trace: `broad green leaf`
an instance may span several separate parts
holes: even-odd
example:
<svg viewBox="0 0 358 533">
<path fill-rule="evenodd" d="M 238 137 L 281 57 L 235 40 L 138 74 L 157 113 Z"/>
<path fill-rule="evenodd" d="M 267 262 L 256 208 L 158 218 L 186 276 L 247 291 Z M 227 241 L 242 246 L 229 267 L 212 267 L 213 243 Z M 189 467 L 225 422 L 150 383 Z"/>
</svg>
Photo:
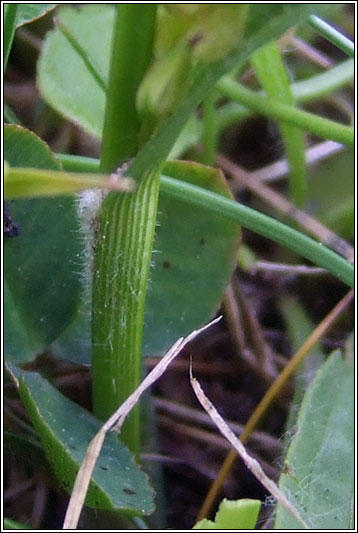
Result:
<svg viewBox="0 0 358 533">
<path fill-rule="evenodd" d="M 143 346 L 145 355 L 162 354 L 176 338 L 186 335 L 210 319 L 219 307 L 221 299 L 234 267 L 239 238 L 239 229 L 237 225 L 220 216 L 209 213 L 205 207 L 192 209 L 184 202 L 161 193 L 158 206 L 157 229 L 153 248 L 152 267 L 147 297 Z M 174 161 L 166 163 L 163 170 L 164 174 L 199 186 L 225 196 L 231 197 L 220 171 L 194 163 Z"/>
<path fill-rule="evenodd" d="M 100 138 L 102 134 L 105 108 L 105 92 L 101 86 L 96 80 L 79 54 L 59 29 L 54 29 L 47 35 L 38 65 L 38 85 L 42 95 L 49 104 L 68 119 L 79 124 L 85 130 L 96 138 Z M 69 7 L 61 8 L 58 12 L 58 16 L 61 22 L 71 33 L 86 52 L 101 78 L 107 83 L 109 70 L 110 49 L 113 32 L 114 7 L 109 4 L 84 6 L 74 9 Z"/>
<path fill-rule="evenodd" d="M 294 106 L 294 97 L 291 88 L 290 82 L 281 57 L 281 54 L 276 41 L 272 41 L 254 53 L 251 59 L 257 76 L 262 86 L 265 90 L 269 98 Z M 289 181 L 291 192 L 291 196 L 296 205 L 302 207 L 306 200 L 307 190 L 303 131 L 291 125 L 279 121 L 279 128 L 282 136 L 290 167 Z"/>
<path fill-rule="evenodd" d="M 3 24 L 3 64 L 4 73 L 5 75 L 8 60 L 16 29 L 16 17 L 18 9 L 18 4 L 4 4 L 3 17 L 4 15 Z"/>
<path fill-rule="evenodd" d="M 194 525 L 193 529 L 212 530 L 211 529 L 215 530 L 216 528 L 215 524 L 212 520 L 206 519 L 202 519 Z"/>
<path fill-rule="evenodd" d="M 42 95 L 49 104 L 68 119 L 78 124 L 97 139 L 102 137 L 105 101 L 104 91 L 84 61 L 59 29 L 54 29 L 47 35 L 38 65 L 38 85 Z M 63 8 L 58 11 L 58 17 L 75 38 L 86 53 L 89 61 L 105 84 L 108 78 L 110 46 L 113 31 L 114 9 L 111 5 L 82 6 L 78 9 Z M 257 6 L 251 4 L 248 18 L 250 29 L 246 34 L 251 38 L 240 49 L 235 38 L 234 43 L 237 49 L 228 60 L 223 58 L 220 70 L 216 65 L 213 70 L 219 70 L 224 74 L 236 65 L 239 59 L 246 60 L 252 51 L 272 38 L 278 37 L 291 25 L 314 10 L 319 11 L 323 7 L 308 5 L 295 6 L 287 5 L 281 6 L 277 5 Z M 211 73 L 206 76 L 208 85 L 213 86 Z M 180 38 L 185 34 L 186 28 L 175 35 Z M 258 37 L 252 38 L 255 31 L 259 31 Z M 232 9 L 231 5 L 219 9 Z M 265 16 L 260 12 L 265 9 Z M 202 97 L 206 96 L 201 89 Z M 180 20 L 174 23 L 180 25 Z M 233 6 L 237 10 L 239 6 Z"/>
<path fill-rule="evenodd" d="M 31 3 L 19 3 L 16 18 L 16 27 L 21 26 L 39 18 L 55 8 L 58 4 L 51 4 L 37 3 L 39 4 Z"/>
<path fill-rule="evenodd" d="M 294 431 L 300 405 L 301 405 L 304 394 L 316 373 L 326 359 L 325 355 L 320 345 L 314 346 L 310 353 L 301 364 L 295 374 L 295 384 L 294 395 L 290 405 L 288 419 L 286 425 L 286 431 L 284 443 L 288 445 L 288 440 Z M 293 353 L 295 353 L 303 344 L 314 328 L 303 308 L 295 298 L 285 294 L 285 296 L 279 299 L 279 307 L 287 326 L 288 334 Z"/>
<path fill-rule="evenodd" d="M 99 140 L 102 136 L 105 106 L 105 89 L 108 79 L 110 46 L 113 32 L 114 8 L 109 5 L 93 6 L 83 6 L 79 9 L 63 8 L 58 11 L 58 17 L 61 23 L 76 41 L 87 56 L 87 65 L 81 56 L 59 29 L 55 29 L 48 33 L 38 64 L 38 85 L 42 95 L 50 105 L 69 120 L 78 124 L 86 131 Z M 179 157 L 187 147 L 195 143 L 199 137 L 197 120 L 193 117 L 175 144 L 171 157 Z M 90 61 L 92 70 L 87 66 Z M 97 72 L 94 76 L 93 69 Z M 141 136 L 145 136 L 144 130 Z"/>
<path fill-rule="evenodd" d="M 221 530 L 225 529 L 236 530 L 243 530 L 254 529 L 256 524 L 261 505 L 260 500 L 244 499 L 233 501 L 224 499 L 221 503 L 215 517 L 215 522 L 205 519 L 202 520 L 195 525 L 192 529 L 212 529 Z"/>
<path fill-rule="evenodd" d="M 78 231 L 74 198 L 59 197 L 46 199 L 18 200 L 8 203 L 11 216 L 20 229 L 19 235 L 13 238 L 6 237 L 4 245 L 5 347 L 5 354 L 17 363 L 31 360 L 39 353 L 45 350 L 62 332 L 71 321 L 79 302 L 81 287 L 80 275 L 81 265 L 81 243 Z M 54 157 L 45 143 L 32 133 L 19 126 L 5 125 L 4 134 L 5 158 L 12 166 L 60 170 L 60 164 Z"/>
<path fill-rule="evenodd" d="M 234 267 L 239 238 L 239 229 L 237 224 L 207 210 L 204 203 L 198 210 L 190 207 L 182 200 L 176 199 L 164 194 L 159 194 L 158 219 L 146 305 L 143 339 L 143 356 L 161 354 L 179 337 L 187 334 L 211 318 L 220 304 L 221 298 Z M 90 364 L 90 309 L 88 304 L 81 307 L 75 320 L 53 346 L 55 353 L 64 358 Z M 194 184 L 229 198 L 230 194 L 220 171 L 194 163 L 176 161 L 165 164 L 163 172 L 186 182 Z"/>
<path fill-rule="evenodd" d="M 37 373 L 31 372 L 24 372 L 13 366 L 9 366 L 9 370 L 13 375 L 18 388 L 21 399 L 39 436 L 47 458 L 53 468 L 58 479 L 67 492 L 71 492 L 76 474 L 91 440 L 103 424 L 80 406 L 69 400 Z M 133 458 L 126 447 L 122 444 L 115 434 L 111 433 L 106 437 L 104 445 L 95 467 L 85 504 L 91 508 L 120 510 L 130 514 L 149 514 L 153 509 L 153 493 L 148 483 L 147 477 L 135 463 Z"/>
<path fill-rule="evenodd" d="M 314 530 L 344 529 L 353 529 L 354 489 L 354 370 L 352 359 L 345 359 L 335 351 L 316 374 L 304 397 L 298 416 L 296 432 L 286 454 L 284 471 L 280 478 L 280 487 L 291 501 L 295 503 L 303 520 Z M 293 518 L 282 506 L 278 504 L 275 529 L 302 529 L 302 525 Z"/>
</svg>

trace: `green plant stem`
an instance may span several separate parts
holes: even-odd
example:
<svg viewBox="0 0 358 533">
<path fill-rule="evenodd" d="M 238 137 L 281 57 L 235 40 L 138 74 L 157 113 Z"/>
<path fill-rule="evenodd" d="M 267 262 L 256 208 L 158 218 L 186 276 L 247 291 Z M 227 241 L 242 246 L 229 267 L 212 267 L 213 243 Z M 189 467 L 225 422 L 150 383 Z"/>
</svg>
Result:
<svg viewBox="0 0 358 533">
<path fill-rule="evenodd" d="M 305 103 L 313 101 L 318 98 L 322 97 L 344 86 L 354 80 L 354 60 L 348 59 L 333 67 L 327 71 L 314 76 L 306 80 L 296 82 L 291 85 L 291 89 L 296 103 Z M 253 114 L 252 110 L 236 102 L 229 102 L 217 110 L 217 118 L 219 131 L 224 129 Z M 263 96 L 265 92 L 261 91 L 254 94 Z"/>
<path fill-rule="evenodd" d="M 244 105 L 265 116 L 279 120 L 306 130 L 323 138 L 333 140 L 347 145 L 354 146 L 354 129 L 336 122 L 316 115 L 270 99 L 259 95 L 227 77 L 225 77 L 218 82 L 217 87 L 224 96 Z"/>
<path fill-rule="evenodd" d="M 216 108 L 215 104 L 217 97 L 216 91 L 212 91 L 203 101 L 203 147 L 202 162 L 206 165 L 211 166 L 214 164 L 215 152 L 216 154 L 217 137 L 218 129 L 217 131 Z"/>
<path fill-rule="evenodd" d="M 348 261 L 318 242 L 262 213 L 216 194 L 190 184 L 162 175 L 160 179 L 160 188 L 161 194 L 166 194 L 177 197 L 192 205 L 204 205 L 208 209 L 238 223 L 245 227 L 278 243 L 294 251 L 318 266 L 324 268 L 352 288 L 354 284 L 354 267 Z M 65 169 L 70 170 L 93 172 L 99 169 L 99 160 L 57 154 Z"/>
<path fill-rule="evenodd" d="M 316 30 L 328 40 L 349 56 L 354 58 L 354 43 L 349 39 L 326 22 L 320 18 L 315 15 L 311 15 L 308 20 L 308 23 Z"/>
<path fill-rule="evenodd" d="M 276 220 L 253 209 L 196 186 L 162 175 L 160 180 L 161 188 L 161 194 L 168 194 L 173 197 L 179 198 L 194 206 L 203 206 L 232 220 L 243 226 L 288 248 L 330 272 L 352 288 L 354 284 L 354 267 L 345 259 L 318 242 Z"/>
<path fill-rule="evenodd" d="M 297 103 L 304 103 L 313 101 L 342 87 L 354 80 L 354 60 L 348 59 L 325 71 L 306 80 L 296 82 L 292 84 L 292 91 Z"/>
<path fill-rule="evenodd" d="M 101 169 L 105 172 L 111 172 L 124 161 L 134 155 L 138 149 L 139 120 L 136 108 L 136 93 L 145 72 L 149 64 L 152 54 L 152 46 L 154 33 L 156 10 L 156 4 L 118 4 L 113 41 L 113 50 L 118 52 L 112 55 L 107 93 L 107 99 L 102 143 L 101 162 Z"/>
<path fill-rule="evenodd" d="M 140 382 L 142 370 L 141 360 L 142 348 L 142 334 L 147 281 L 149 273 L 159 193 L 159 171 L 155 168 L 130 173 L 138 183 L 136 191 L 128 196 L 110 193 L 103 202 L 98 214 L 98 227 L 94 257 L 94 272 L 92 294 L 92 341 L 93 403 L 95 415 L 104 420 L 130 395 Z M 138 148 L 139 121 L 136 109 L 136 93 L 151 57 L 156 8 L 156 4 L 118 4 L 113 39 L 100 168 L 102 172 L 110 172 L 125 159 L 134 155 Z M 141 436 L 140 413 L 137 405 L 122 428 L 121 438 L 135 454 L 139 452 Z"/>
<path fill-rule="evenodd" d="M 5 74 L 9 56 L 16 28 L 16 19 L 18 4 L 5 4 L 4 9 L 3 45 L 3 52 L 4 70 Z"/>
<path fill-rule="evenodd" d="M 134 194 L 126 195 L 109 193 L 103 204 L 98 219 L 99 226 L 94 261 L 94 273 L 92 295 L 92 361 L 93 383 L 93 403 L 96 416 L 106 420 L 140 383 L 142 370 L 142 335 L 147 281 L 149 273 L 155 227 L 159 186 L 158 173 L 153 172 L 140 181 Z M 139 452 L 141 436 L 140 413 L 137 405 L 124 424 L 121 433 L 121 439 L 135 453 Z"/>
<path fill-rule="evenodd" d="M 54 155 L 61 161 L 64 170 L 68 172 L 74 172 L 95 173 L 100 171 L 100 160 L 95 158 L 66 154 L 58 153 Z"/>
</svg>

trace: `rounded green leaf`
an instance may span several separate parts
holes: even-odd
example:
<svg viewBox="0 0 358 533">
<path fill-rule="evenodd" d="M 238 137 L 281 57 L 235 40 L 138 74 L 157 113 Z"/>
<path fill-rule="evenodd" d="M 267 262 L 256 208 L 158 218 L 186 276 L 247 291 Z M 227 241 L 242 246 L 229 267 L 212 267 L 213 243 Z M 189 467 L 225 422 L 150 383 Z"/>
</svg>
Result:
<svg viewBox="0 0 358 533">
<path fill-rule="evenodd" d="M 215 516 L 215 522 L 205 519 L 198 522 L 192 529 L 212 529 L 221 530 L 225 529 L 236 530 L 242 530 L 255 529 L 256 524 L 261 505 L 260 500 L 246 499 L 241 499 L 234 501 L 223 499 Z"/>
<path fill-rule="evenodd" d="M 38 85 L 42 95 L 48 103 L 69 120 L 79 124 L 85 130 L 96 138 L 100 138 L 102 134 L 105 104 L 105 92 L 96 79 L 81 55 L 72 45 L 58 27 L 47 34 L 43 49 L 38 64 Z M 103 80 L 107 83 L 110 55 L 110 48 L 113 30 L 114 7 L 110 5 L 90 5 L 75 9 L 67 7 L 59 10 L 58 15 L 60 22 L 76 40 L 85 52 L 88 59 Z"/>
<path fill-rule="evenodd" d="M 39 436 L 47 458 L 54 470 L 57 477 L 67 492 L 71 492 L 77 472 L 91 440 L 103 424 L 81 407 L 64 396 L 37 373 L 21 371 L 13 366 L 8 366 L 17 383 L 21 399 Z M 85 504 L 91 508 L 120 510 L 130 514 L 149 514 L 153 509 L 153 493 L 145 473 L 140 470 L 127 448 L 122 444 L 115 434 L 111 433 L 107 436 L 93 473 Z"/>
<path fill-rule="evenodd" d="M 354 490 L 354 370 L 351 358 L 344 359 L 335 351 L 317 372 L 305 395 L 298 415 L 296 432 L 290 445 L 285 460 L 285 467 L 280 479 L 280 487 L 297 508 L 303 520 L 314 530 L 345 530 L 353 528 Z M 279 504 L 274 529 L 302 529 L 302 525 Z"/>
<path fill-rule="evenodd" d="M 44 4 L 42 3 L 38 4 L 22 3 L 18 5 L 16 16 L 16 27 L 21 26 L 39 18 L 55 8 L 57 4 Z"/>
<path fill-rule="evenodd" d="M 31 360 L 39 353 L 47 349 L 53 340 L 57 338 L 71 321 L 78 305 L 81 291 L 80 271 L 81 267 L 81 244 L 77 224 L 75 201 L 71 196 L 41 199 L 19 200 L 9 202 L 8 207 L 12 222 L 18 226 L 19 234 L 15 237 L 5 237 L 4 249 L 5 343 L 5 354 L 17 363 Z M 4 129 L 5 158 L 12 166 L 40 168 L 59 170 L 61 165 L 54 157 L 47 145 L 35 135 L 22 127 L 7 124 Z"/>
<path fill-rule="evenodd" d="M 221 216 L 208 212 L 205 206 L 198 208 L 189 207 L 185 202 L 160 193 L 155 241 L 153 247 L 152 266 L 147 297 L 144 332 L 143 349 L 145 355 L 162 354 L 177 337 L 184 336 L 210 319 L 219 307 L 223 293 L 230 279 L 235 264 L 240 232 L 237 225 Z M 220 171 L 196 163 L 175 161 L 166 163 L 162 173 L 229 197 L 230 194 Z"/>
</svg>

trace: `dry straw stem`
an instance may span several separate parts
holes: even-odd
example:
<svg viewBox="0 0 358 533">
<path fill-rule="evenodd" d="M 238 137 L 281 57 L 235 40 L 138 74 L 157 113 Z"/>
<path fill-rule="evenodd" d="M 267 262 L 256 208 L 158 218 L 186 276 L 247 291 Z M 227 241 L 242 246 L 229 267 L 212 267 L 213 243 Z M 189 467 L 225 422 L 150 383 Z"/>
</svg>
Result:
<svg viewBox="0 0 358 533">
<path fill-rule="evenodd" d="M 266 475 L 257 461 L 248 454 L 244 446 L 232 431 L 207 397 L 203 391 L 197 379 L 193 377 L 191 365 L 190 368 L 190 381 L 193 389 L 200 403 L 216 425 L 222 434 L 230 443 L 239 455 L 247 467 L 270 493 L 278 500 L 285 509 L 289 512 L 307 529 L 310 528 L 301 517 L 296 509 L 289 501 L 285 495 L 273 481 Z"/>
<path fill-rule="evenodd" d="M 242 442 L 246 442 L 265 414 L 273 401 L 279 393 L 300 364 L 310 352 L 313 347 L 322 337 L 332 325 L 337 318 L 350 303 L 354 296 L 354 291 L 352 290 L 345 295 L 320 323 L 303 344 L 272 384 L 267 391 L 253 412 L 245 426 L 240 438 Z M 235 449 L 232 449 L 227 456 L 221 467 L 217 476 L 206 496 L 197 518 L 199 520 L 207 516 L 214 502 L 227 475 L 236 459 L 237 455 Z"/>
<path fill-rule="evenodd" d="M 63 525 L 63 529 L 76 529 L 91 478 L 93 470 L 100 453 L 106 435 L 108 431 L 114 431 L 119 432 L 126 418 L 137 402 L 144 391 L 150 387 L 165 371 L 168 366 L 189 342 L 202 332 L 220 320 L 220 316 L 201 328 L 193 331 L 190 335 L 185 338 L 178 339 L 175 343 L 152 370 L 133 393 L 126 400 L 105 423 L 94 437 L 89 445 L 82 463 L 77 475 Z"/>
</svg>

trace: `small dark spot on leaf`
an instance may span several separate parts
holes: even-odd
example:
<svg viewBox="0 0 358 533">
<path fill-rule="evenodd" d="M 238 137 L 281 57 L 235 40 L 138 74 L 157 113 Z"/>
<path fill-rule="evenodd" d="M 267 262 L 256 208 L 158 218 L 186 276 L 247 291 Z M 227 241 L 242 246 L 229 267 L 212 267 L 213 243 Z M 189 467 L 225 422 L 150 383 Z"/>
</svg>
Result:
<svg viewBox="0 0 358 533">
<path fill-rule="evenodd" d="M 188 39 L 188 42 L 191 47 L 195 47 L 202 39 L 203 38 L 203 34 L 201 32 L 197 32 L 199 33 L 195 34 Z"/>
<path fill-rule="evenodd" d="M 3 221 L 3 231 L 5 236 L 10 237 L 14 237 L 18 236 L 20 232 L 20 228 L 18 224 L 16 224 L 12 218 L 9 211 L 8 207 L 5 202 L 4 204 Z"/>
<path fill-rule="evenodd" d="M 126 486 L 123 490 L 125 493 L 131 495 L 136 494 L 135 491 L 127 487 Z"/>
<path fill-rule="evenodd" d="M 104 470 L 108 470 L 108 467 L 104 466 L 100 466 L 101 469 Z"/>
<path fill-rule="evenodd" d="M 170 268 L 171 266 L 170 262 L 168 261 L 164 261 L 163 263 L 163 267 L 166 269 Z"/>
<path fill-rule="evenodd" d="M 206 242 L 204 238 L 203 237 L 200 241 L 200 245 L 203 246 Z"/>
</svg>

